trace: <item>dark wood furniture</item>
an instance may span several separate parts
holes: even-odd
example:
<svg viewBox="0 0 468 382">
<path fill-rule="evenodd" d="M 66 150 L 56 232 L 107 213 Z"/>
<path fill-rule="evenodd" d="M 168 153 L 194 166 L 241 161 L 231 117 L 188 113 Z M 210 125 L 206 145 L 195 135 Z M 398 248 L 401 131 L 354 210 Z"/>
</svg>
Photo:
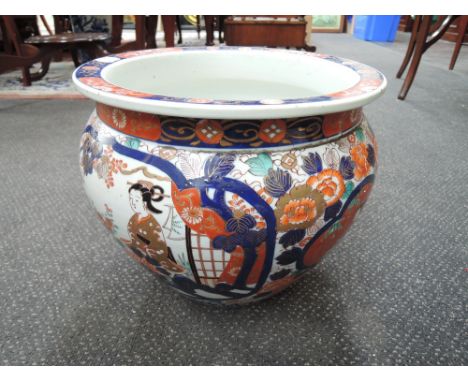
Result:
<svg viewBox="0 0 468 382">
<path fill-rule="evenodd" d="M 12 16 L 1 16 L 1 22 L 2 33 L 5 49 L 5 53 L 0 53 L 0 74 L 15 69 L 21 68 L 22 72 L 22 81 L 24 86 L 30 86 L 32 81 L 43 77 L 47 72 L 54 50 L 50 47 L 39 48 L 30 44 L 23 44 L 20 33 Z M 38 73 L 30 74 L 30 67 L 37 63 L 41 63 L 41 68 Z"/>
<path fill-rule="evenodd" d="M 165 15 L 161 17 L 163 26 L 165 42 L 167 47 L 175 47 L 175 41 L 174 37 L 177 20 L 177 15 Z M 157 48 L 156 37 L 156 33 L 158 22 L 158 16 L 156 15 L 145 16 L 146 40 L 146 48 L 151 49 Z"/>
<path fill-rule="evenodd" d="M 40 48 L 47 47 L 55 51 L 60 51 L 66 49 L 70 51 L 74 64 L 77 67 L 83 63 L 79 61 L 77 53 L 78 49 L 82 49 L 89 53 L 90 57 L 96 57 L 100 55 L 105 55 L 106 51 L 105 47 L 110 43 L 110 35 L 106 33 L 88 33 L 65 33 L 47 36 L 32 36 L 25 40 L 26 45 L 27 44 L 33 45 Z"/>
<path fill-rule="evenodd" d="M 161 17 L 163 25 L 166 47 L 175 47 L 175 28 L 177 27 L 179 34 L 179 38 L 178 43 L 182 43 L 182 35 L 179 16 L 173 15 L 163 15 Z M 146 16 L 146 48 L 157 48 L 156 37 L 155 39 L 158 20 L 158 16 Z M 204 16 L 206 32 L 206 45 L 209 46 L 214 45 L 214 26 L 215 16 Z M 199 18 L 197 15 L 197 31 L 199 31 Z"/>
<path fill-rule="evenodd" d="M 164 35 L 166 46 L 167 47 L 174 47 L 175 45 L 175 31 L 176 19 L 176 15 L 164 15 L 166 16 L 161 16 L 162 23 L 163 25 Z"/>
<path fill-rule="evenodd" d="M 413 25 L 413 18 L 409 15 L 402 15 L 400 18 L 399 26 L 398 27 L 398 31 L 407 32 L 411 32 Z"/>
<path fill-rule="evenodd" d="M 218 31 L 218 37 L 219 43 L 224 43 L 224 26 L 226 18 L 230 16 L 223 15 L 219 15 L 221 16 L 215 16 L 214 23 L 215 21 L 215 30 L 217 27 Z"/>
<path fill-rule="evenodd" d="M 117 45 L 111 49 L 107 50 L 111 42 L 111 36 L 105 33 L 78 33 L 66 32 L 58 33 L 46 36 L 42 36 L 37 33 L 24 39 L 19 30 L 14 16 L 2 16 L 1 19 L 2 34 L 6 43 L 5 53 L 0 56 L 0 73 L 16 69 L 21 68 L 22 72 L 22 81 L 24 86 L 30 86 L 32 81 L 41 79 L 47 74 L 50 64 L 51 58 L 59 52 L 66 50 L 70 51 L 76 67 L 81 64 L 78 59 L 77 50 L 82 49 L 90 53 L 91 57 L 107 54 L 109 51 L 116 52 L 127 50 L 133 47 L 138 48 L 138 37 L 136 43 L 132 44 Z M 37 72 L 31 73 L 31 66 L 38 63 L 42 64 Z M 56 26 L 56 30 L 61 31 L 66 30 L 66 27 L 58 22 Z M 51 32 L 51 28 L 46 24 L 46 28 Z M 142 33 L 137 30 L 137 35 Z M 58 16 L 54 20 L 60 20 Z"/>
<path fill-rule="evenodd" d="M 224 42 L 223 34 L 224 30 L 224 24 L 226 16 L 222 16 L 204 15 L 205 26 L 206 34 L 206 46 L 214 46 L 214 33 L 215 29 L 218 29 L 218 39 L 220 43 Z M 197 23 L 199 19 L 197 16 Z M 198 29 L 198 24 L 197 27 Z"/>
<path fill-rule="evenodd" d="M 15 23 L 17 31 L 21 41 L 35 34 L 39 34 L 38 24 L 35 15 L 16 15 L 11 17 L 15 18 Z M 8 53 L 13 53 L 14 49 L 11 42 L 8 38 L 5 38 L 7 34 L 6 28 L 1 17 L 0 18 L 0 29 L 2 33 L 2 37 L 1 46 L 1 51 Z"/>
<path fill-rule="evenodd" d="M 111 44 L 106 49 L 111 53 L 118 53 L 130 50 L 138 50 L 146 48 L 147 34 L 146 21 L 144 16 L 139 15 L 135 16 L 135 32 L 136 36 L 134 41 L 122 43 L 122 39 L 123 25 L 124 19 L 123 15 L 113 15 L 112 18 L 112 27 Z"/>
<path fill-rule="evenodd" d="M 440 39 L 454 21 L 458 19 L 461 16 L 439 16 L 436 22 L 432 25 L 433 16 L 429 15 L 423 16 L 416 16 L 414 20 L 411 36 L 405 56 L 396 77 L 400 79 L 410 62 L 407 74 L 397 99 L 404 100 L 413 82 L 423 54 L 435 43 Z"/>
<path fill-rule="evenodd" d="M 181 21 L 181 17 L 183 16 L 178 15 L 176 18 L 176 25 L 178 33 L 178 39 L 177 43 L 180 44 L 182 44 L 182 36 Z"/>
<path fill-rule="evenodd" d="M 306 32 L 306 22 L 303 16 L 287 16 L 232 16 L 227 18 L 224 23 L 225 31 L 225 39 L 226 45 L 247 46 L 288 47 L 287 48 L 293 47 L 299 49 L 305 49 L 313 52 L 316 49 L 305 44 Z"/>
<path fill-rule="evenodd" d="M 468 15 L 464 15 L 459 17 L 458 22 L 457 29 L 458 27 L 458 33 L 456 37 L 454 51 L 452 55 L 451 61 L 449 65 L 449 70 L 453 70 L 460 51 L 460 49 L 463 44 L 463 43 L 467 41 L 467 39 L 466 35 L 468 31 Z"/>
<path fill-rule="evenodd" d="M 442 37 L 442 40 L 450 41 L 452 42 L 456 42 L 459 36 L 460 27 L 460 23 L 463 23 L 462 18 L 465 16 L 461 16 L 453 22 L 449 27 Z M 464 42 L 468 42 L 468 31 L 465 31 L 464 40 Z"/>
<path fill-rule="evenodd" d="M 205 15 L 204 18 L 205 22 L 206 36 L 206 46 L 213 46 L 214 44 L 214 26 L 215 16 L 207 15 Z"/>
</svg>

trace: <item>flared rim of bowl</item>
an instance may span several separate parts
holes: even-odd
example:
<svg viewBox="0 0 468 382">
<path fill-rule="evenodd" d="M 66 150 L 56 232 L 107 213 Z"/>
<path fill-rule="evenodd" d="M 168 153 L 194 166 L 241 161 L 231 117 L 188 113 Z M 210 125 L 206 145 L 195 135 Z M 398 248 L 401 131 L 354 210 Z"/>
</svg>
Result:
<svg viewBox="0 0 468 382">
<path fill-rule="evenodd" d="M 291 118 L 334 113 L 364 106 L 382 95 L 387 85 L 387 80 L 381 72 L 367 65 L 354 61 L 330 55 L 290 50 L 254 47 L 187 47 L 169 48 L 133 51 L 101 57 L 83 64 L 73 72 L 73 81 L 80 92 L 87 97 L 101 103 L 116 107 L 142 112 L 162 115 L 195 118 L 239 119 L 254 119 Z M 298 98 L 237 100 L 178 97 L 167 95 L 154 94 L 120 86 L 107 80 L 105 73 L 114 66 L 152 56 L 181 54 L 201 51 L 220 52 L 227 51 L 236 52 L 240 54 L 260 52 L 284 55 L 293 55 L 314 60 L 320 59 L 349 69 L 357 75 L 357 81 L 350 87 L 329 93 Z"/>
</svg>

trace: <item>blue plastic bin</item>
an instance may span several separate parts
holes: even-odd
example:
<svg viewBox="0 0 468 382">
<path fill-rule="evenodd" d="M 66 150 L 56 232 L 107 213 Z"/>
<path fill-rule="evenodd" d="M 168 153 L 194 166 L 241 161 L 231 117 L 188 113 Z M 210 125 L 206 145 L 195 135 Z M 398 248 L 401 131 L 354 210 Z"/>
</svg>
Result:
<svg viewBox="0 0 468 382">
<path fill-rule="evenodd" d="M 394 42 L 400 19 L 400 16 L 388 15 L 383 16 L 355 16 L 354 29 L 353 35 L 360 39 L 370 41 L 381 41 Z"/>
</svg>

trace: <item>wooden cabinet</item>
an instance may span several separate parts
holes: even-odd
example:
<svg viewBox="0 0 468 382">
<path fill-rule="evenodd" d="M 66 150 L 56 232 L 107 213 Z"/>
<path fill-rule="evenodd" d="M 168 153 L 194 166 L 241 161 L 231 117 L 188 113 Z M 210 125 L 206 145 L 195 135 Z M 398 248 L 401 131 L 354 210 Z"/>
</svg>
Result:
<svg viewBox="0 0 468 382">
<path fill-rule="evenodd" d="M 225 37 L 226 45 L 245 46 L 289 47 L 302 48 L 307 48 L 305 43 L 306 33 L 306 22 L 303 16 L 230 16 L 225 21 Z"/>
</svg>

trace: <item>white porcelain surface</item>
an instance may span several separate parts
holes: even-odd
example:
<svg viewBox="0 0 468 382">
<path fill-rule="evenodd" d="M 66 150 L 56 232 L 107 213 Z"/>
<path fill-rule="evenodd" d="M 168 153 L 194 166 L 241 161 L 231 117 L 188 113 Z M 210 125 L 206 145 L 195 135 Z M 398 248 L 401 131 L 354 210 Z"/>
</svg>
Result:
<svg viewBox="0 0 468 382">
<path fill-rule="evenodd" d="M 229 47 L 196 49 L 186 48 L 160 49 L 152 51 L 132 52 L 122 55 L 103 57 L 85 65 L 89 67 L 105 64 L 98 76 L 107 86 L 97 86 L 81 81 L 77 76 L 78 68 L 74 75 L 74 81 L 80 92 L 92 99 L 117 107 L 156 114 L 198 118 L 262 119 L 273 118 L 290 118 L 329 113 L 361 107 L 379 96 L 386 88 L 386 80 L 380 72 L 363 64 L 330 56 L 290 50 L 258 48 Z M 131 93 L 142 93 L 139 97 Z"/>
</svg>

